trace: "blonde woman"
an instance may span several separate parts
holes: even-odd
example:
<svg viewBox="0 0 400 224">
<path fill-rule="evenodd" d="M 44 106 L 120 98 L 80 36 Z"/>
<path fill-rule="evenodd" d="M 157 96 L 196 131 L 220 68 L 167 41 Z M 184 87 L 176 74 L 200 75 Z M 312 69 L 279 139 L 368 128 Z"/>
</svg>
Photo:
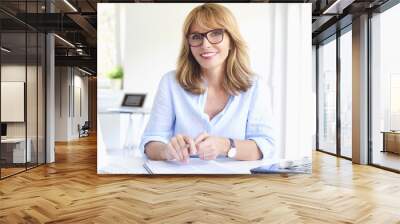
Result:
<svg viewBox="0 0 400 224">
<path fill-rule="evenodd" d="M 235 18 L 227 8 L 219 4 L 207 3 L 193 9 L 186 18 L 183 28 L 183 41 L 178 61 L 177 70 L 165 74 L 160 82 L 149 121 L 142 137 L 141 148 L 150 160 L 173 160 L 186 162 L 190 160 L 191 155 L 195 155 L 204 160 L 213 160 L 220 156 L 228 157 L 237 160 L 257 160 L 271 157 L 274 152 L 274 140 L 269 107 L 265 102 L 264 86 L 261 81 L 250 69 L 246 46 L 240 33 Z"/>
</svg>

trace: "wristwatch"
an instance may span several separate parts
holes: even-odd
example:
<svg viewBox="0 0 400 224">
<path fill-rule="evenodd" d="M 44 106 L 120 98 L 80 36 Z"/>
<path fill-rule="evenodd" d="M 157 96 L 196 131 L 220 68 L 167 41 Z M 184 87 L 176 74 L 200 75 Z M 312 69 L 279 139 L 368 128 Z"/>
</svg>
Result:
<svg viewBox="0 0 400 224">
<path fill-rule="evenodd" d="M 235 157 L 237 153 L 237 149 L 234 141 L 232 138 L 229 138 L 230 144 L 230 149 L 228 151 L 227 156 L 230 158 L 235 158 Z"/>
</svg>

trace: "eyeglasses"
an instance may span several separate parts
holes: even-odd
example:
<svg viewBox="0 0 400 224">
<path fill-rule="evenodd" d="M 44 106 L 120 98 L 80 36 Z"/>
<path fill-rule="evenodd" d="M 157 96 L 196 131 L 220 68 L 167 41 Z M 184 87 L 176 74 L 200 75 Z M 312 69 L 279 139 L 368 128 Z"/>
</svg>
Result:
<svg viewBox="0 0 400 224">
<path fill-rule="evenodd" d="M 204 36 L 211 44 L 217 44 L 223 41 L 224 33 L 225 30 L 223 29 L 215 29 L 204 33 L 192 33 L 187 36 L 188 42 L 191 47 L 197 47 L 202 45 L 204 40 Z"/>
</svg>

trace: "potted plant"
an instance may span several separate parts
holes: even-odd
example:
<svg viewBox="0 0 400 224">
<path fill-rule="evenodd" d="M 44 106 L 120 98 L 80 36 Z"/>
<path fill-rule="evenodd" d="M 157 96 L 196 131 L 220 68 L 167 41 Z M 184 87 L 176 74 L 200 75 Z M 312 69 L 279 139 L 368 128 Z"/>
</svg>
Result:
<svg viewBox="0 0 400 224">
<path fill-rule="evenodd" d="M 110 79 L 112 88 L 117 90 L 121 90 L 122 88 L 122 84 L 124 73 L 122 66 L 118 65 L 107 73 L 106 76 Z"/>
</svg>

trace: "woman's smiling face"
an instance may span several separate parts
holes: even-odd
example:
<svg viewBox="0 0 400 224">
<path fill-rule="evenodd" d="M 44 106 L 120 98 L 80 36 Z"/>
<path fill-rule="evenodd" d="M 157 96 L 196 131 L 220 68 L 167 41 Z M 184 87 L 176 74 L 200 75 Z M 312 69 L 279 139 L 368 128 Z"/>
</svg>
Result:
<svg viewBox="0 0 400 224">
<path fill-rule="evenodd" d="M 200 45 L 195 47 L 191 46 L 190 48 L 192 54 L 201 67 L 201 68 L 206 70 L 213 69 L 217 68 L 224 65 L 229 53 L 230 43 L 229 35 L 222 30 L 223 34 L 223 40 L 219 43 L 213 44 L 205 37 L 203 37 L 203 43 Z M 197 33 L 206 33 L 212 29 L 207 30 L 203 29 L 197 25 L 193 24 L 190 30 L 190 34 Z M 213 35 L 219 35 L 218 32 L 207 33 L 209 37 Z M 196 39 L 202 36 L 197 35 Z"/>
</svg>

